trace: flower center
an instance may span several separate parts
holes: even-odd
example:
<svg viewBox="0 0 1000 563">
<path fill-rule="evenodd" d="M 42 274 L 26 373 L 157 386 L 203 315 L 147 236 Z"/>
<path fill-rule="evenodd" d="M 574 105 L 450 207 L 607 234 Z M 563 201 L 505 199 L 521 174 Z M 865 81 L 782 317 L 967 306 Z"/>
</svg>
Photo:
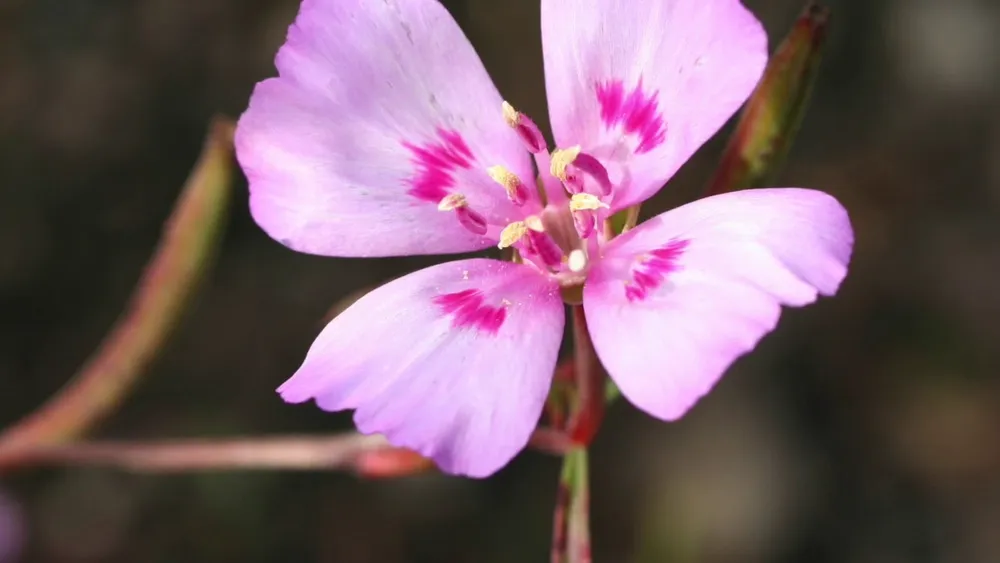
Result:
<svg viewBox="0 0 1000 563">
<path fill-rule="evenodd" d="M 582 284 L 591 261 L 597 257 L 601 245 L 608 239 L 602 227 L 609 214 L 614 187 L 605 166 L 594 156 L 583 151 L 579 146 L 553 150 L 550 154 L 548 146 L 538 126 L 529 118 L 504 101 L 501 112 L 505 121 L 517 134 L 529 152 L 537 156 L 547 156 L 551 175 L 559 180 L 568 197 L 544 207 L 539 214 L 526 206 L 531 199 L 530 184 L 502 165 L 491 166 L 486 171 L 490 178 L 504 189 L 510 202 L 524 211 L 523 217 L 500 228 L 488 224 L 484 216 L 470 207 L 465 197 L 459 193 L 440 194 L 438 210 L 455 213 L 458 221 L 468 230 L 478 235 L 495 236 L 499 239 L 498 248 L 515 248 L 525 262 L 556 278 L 563 287 L 575 287 Z M 451 160 L 439 159 L 442 163 L 451 164 Z"/>
</svg>

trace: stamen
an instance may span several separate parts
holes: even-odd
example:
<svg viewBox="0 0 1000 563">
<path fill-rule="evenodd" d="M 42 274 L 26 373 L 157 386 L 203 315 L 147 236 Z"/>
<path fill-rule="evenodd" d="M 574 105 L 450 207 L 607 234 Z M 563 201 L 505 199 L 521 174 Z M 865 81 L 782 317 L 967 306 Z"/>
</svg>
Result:
<svg viewBox="0 0 1000 563">
<path fill-rule="evenodd" d="M 603 202 L 595 195 L 586 193 L 579 193 L 572 196 L 569 204 L 571 211 L 596 210 L 602 208 L 609 208 L 609 206 Z"/>
<path fill-rule="evenodd" d="M 605 196 L 610 195 L 612 191 L 612 185 L 606 168 L 594 157 L 586 153 L 579 153 L 573 161 L 573 165 L 596 181 L 600 189 L 600 195 Z"/>
<path fill-rule="evenodd" d="M 451 211 L 462 208 L 466 208 L 468 204 L 466 197 L 460 193 L 451 193 L 440 200 L 437 208 L 441 211 Z"/>
<path fill-rule="evenodd" d="M 551 156 L 551 174 L 564 183 L 568 192 L 574 194 L 582 192 L 584 188 L 583 181 L 579 173 L 581 172 L 591 177 L 597 183 L 599 190 L 599 195 L 606 196 L 611 194 L 612 186 L 607 170 L 596 158 L 589 154 L 581 151 L 581 147 L 577 146 L 567 149 L 556 149 Z"/>
<path fill-rule="evenodd" d="M 547 150 L 547 144 L 540 130 L 534 122 L 528 117 L 522 113 L 518 112 L 512 105 L 505 101 L 502 104 L 503 115 L 506 122 L 520 137 L 530 152 L 535 153 L 540 153 Z"/>
<path fill-rule="evenodd" d="M 557 149 L 551 153 L 550 170 L 551 174 L 564 183 L 568 181 L 569 173 L 568 167 L 573 164 L 576 159 L 581 152 L 581 147 L 577 146 L 566 149 Z"/>
<path fill-rule="evenodd" d="M 547 267 L 553 270 L 557 270 L 561 267 L 563 259 L 563 251 L 551 236 L 545 232 L 544 222 L 538 215 L 531 215 L 524 220 L 524 224 L 527 230 L 523 245 L 523 252 L 533 255 Z"/>
<path fill-rule="evenodd" d="M 520 124 L 521 114 L 510 104 L 506 101 L 502 101 L 502 108 L 503 116 L 508 126 L 515 129 Z"/>
<path fill-rule="evenodd" d="M 486 220 L 482 215 L 468 207 L 456 208 L 456 216 L 461 224 L 467 229 L 477 235 L 485 235 L 487 231 L 487 224 Z"/>
<path fill-rule="evenodd" d="M 596 230 L 596 217 L 593 211 L 585 210 L 574 212 L 573 215 L 574 223 L 580 238 L 585 240 L 592 236 Z"/>
<path fill-rule="evenodd" d="M 505 188 L 508 198 L 516 205 L 521 206 L 528 198 L 530 193 L 527 187 L 519 177 L 508 169 L 503 166 L 498 165 L 488 168 L 487 172 L 493 180 Z"/>
<path fill-rule="evenodd" d="M 466 197 L 460 193 L 452 193 L 441 199 L 438 205 L 439 211 L 454 211 L 459 222 L 467 229 L 477 235 L 484 235 L 487 231 L 487 223 L 485 218 L 480 214 L 469 207 Z"/>
<path fill-rule="evenodd" d="M 556 271 L 562 264 L 563 256 L 563 252 L 551 237 L 546 233 L 534 230 L 528 230 L 525 240 L 525 251 L 533 253 L 549 268 Z"/>
<path fill-rule="evenodd" d="M 528 231 L 527 225 L 521 221 L 509 223 L 501 232 L 500 237 L 500 241 L 498 245 L 498 249 L 503 249 L 511 246 L 520 241 Z"/>
</svg>

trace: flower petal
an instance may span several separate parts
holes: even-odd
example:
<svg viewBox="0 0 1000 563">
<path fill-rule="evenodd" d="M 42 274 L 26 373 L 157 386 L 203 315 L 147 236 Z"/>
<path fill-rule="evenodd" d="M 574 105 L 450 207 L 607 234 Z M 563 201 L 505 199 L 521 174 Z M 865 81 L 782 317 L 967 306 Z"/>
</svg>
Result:
<svg viewBox="0 0 1000 563">
<path fill-rule="evenodd" d="M 356 408 L 355 421 L 361 432 L 384 434 L 393 445 L 412 449 L 435 460 L 444 471 L 478 477 L 489 475 L 505 465 L 525 445 L 536 426 L 551 383 L 564 324 L 564 310 L 557 285 L 528 266 L 486 259 L 472 259 L 433 266 L 393 281 L 369 293 L 333 320 L 322 332 L 309 351 L 302 367 L 278 390 L 287 402 L 301 402 L 313 398 L 322 409 L 332 411 Z"/>
<path fill-rule="evenodd" d="M 718 381 L 725 370 L 739 357 L 750 350 L 777 324 L 781 305 L 802 306 L 815 301 L 817 294 L 834 295 L 845 276 L 853 245 L 853 233 L 846 211 L 833 197 L 817 191 L 790 188 L 741 191 L 710 197 L 661 214 L 608 244 L 603 259 L 595 265 L 584 287 L 584 307 L 596 352 L 624 395 L 639 408 L 665 421 L 679 418 Z"/>
<path fill-rule="evenodd" d="M 578 145 L 604 162 L 617 185 L 613 207 L 617 210 L 642 201 L 657 191 L 703 143 L 725 123 L 748 97 L 761 76 L 767 60 L 767 37 L 758 20 L 736 0 L 542 0 L 542 30 L 549 111 L 556 142 L 561 148 Z"/>
<path fill-rule="evenodd" d="M 484 248 L 494 243 L 500 227 L 523 216 L 486 172 L 487 167 L 501 164 L 528 181 L 532 178 L 530 156 L 502 117 L 502 101 L 476 53 L 448 12 L 435 0 L 306 0 L 276 60 L 280 76 L 258 84 L 236 131 L 237 156 L 250 182 L 250 207 L 256 221 L 269 235 L 297 251 L 334 256 L 377 256 L 462 252 Z M 438 202 L 454 191 L 465 195 L 470 208 L 498 226 L 482 237 L 461 226 L 454 212 L 438 211 Z"/>
</svg>

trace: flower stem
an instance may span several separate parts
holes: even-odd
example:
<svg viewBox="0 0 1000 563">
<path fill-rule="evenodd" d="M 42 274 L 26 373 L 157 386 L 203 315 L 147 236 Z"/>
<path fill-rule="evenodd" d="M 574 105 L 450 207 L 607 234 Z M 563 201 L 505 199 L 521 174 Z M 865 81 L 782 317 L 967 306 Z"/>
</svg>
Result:
<svg viewBox="0 0 1000 563">
<path fill-rule="evenodd" d="M 559 485 L 557 492 L 551 563 L 588 563 L 592 562 L 589 526 L 589 498 L 588 457 L 586 448 L 578 447 L 567 453 L 564 459 Z"/>
<path fill-rule="evenodd" d="M 232 192 L 232 139 L 234 123 L 220 117 L 212 124 L 199 162 L 193 171 L 164 230 L 159 248 L 147 267 L 135 291 L 129 308 L 78 374 L 47 402 L 0 435 L 0 466 L 16 465 L 21 455 L 37 447 L 65 443 L 83 434 L 114 411 L 125 396 L 158 356 L 187 310 L 200 282 L 204 280 L 221 237 Z"/>
<path fill-rule="evenodd" d="M 393 449 L 381 436 L 360 434 L 353 432 L 335 435 L 314 435 L 255 436 L 220 439 L 185 439 L 149 442 L 100 441 L 95 442 L 40 444 L 22 453 L 19 466 L 106 466 L 134 472 L 165 473 L 248 470 L 286 470 L 307 471 L 341 469 L 357 469 L 359 460 L 366 454 Z"/>
<path fill-rule="evenodd" d="M 589 334 L 582 305 L 572 305 L 574 348 L 574 385 L 575 397 L 567 426 L 568 433 L 574 442 L 581 445 L 588 445 L 596 433 L 603 419 L 605 402 L 605 385 L 606 375 L 598 358 Z"/>
<path fill-rule="evenodd" d="M 559 485 L 557 491 L 551 559 L 553 563 L 590 563 L 591 557 L 589 522 L 588 446 L 599 428 L 604 413 L 606 373 L 601 365 L 589 335 L 584 311 L 581 305 L 571 306 L 574 342 L 572 399 L 567 426 L 567 432 L 575 446 L 565 454 Z"/>
</svg>

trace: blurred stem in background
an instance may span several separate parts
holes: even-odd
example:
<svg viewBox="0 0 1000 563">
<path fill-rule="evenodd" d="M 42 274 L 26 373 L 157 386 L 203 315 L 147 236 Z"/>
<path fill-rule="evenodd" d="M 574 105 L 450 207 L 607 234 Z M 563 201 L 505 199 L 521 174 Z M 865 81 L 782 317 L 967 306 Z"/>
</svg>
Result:
<svg viewBox="0 0 1000 563">
<path fill-rule="evenodd" d="M 189 178 L 166 226 L 159 248 L 147 267 L 135 291 L 130 308 L 121 318 L 92 357 L 75 377 L 45 404 L 0 435 L 0 468 L 20 463 L 35 448 L 70 441 L 84 434 L 95 424 L 113 412 L 140 376 L 146 372 L 178 325 L 201 282 L 205 279 L 224 229 L 225 217 L 231 196 L 233 122 L 219 118 L 212 122 L 200 159 Z"/>
<path fill-rule="evenodd" d="M 588 455 L 586 447 L 576 447 L 565 455 L 556 496 L 556 509 L 554 517 L 554 527 L 551 562 L 556 563 L 588 563 L 592 560 L 589 524 L 589 498 Z"/>
</svg>

